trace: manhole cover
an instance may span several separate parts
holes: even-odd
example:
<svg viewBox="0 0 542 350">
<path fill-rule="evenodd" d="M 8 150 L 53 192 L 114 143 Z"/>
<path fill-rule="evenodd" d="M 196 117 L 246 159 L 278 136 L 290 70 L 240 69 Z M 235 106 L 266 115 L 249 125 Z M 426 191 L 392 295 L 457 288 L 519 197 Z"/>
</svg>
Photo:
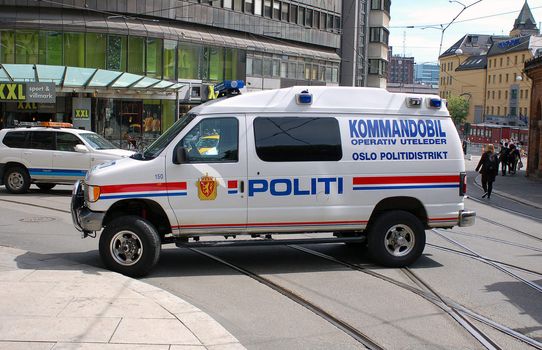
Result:
<svg viewBox="0 0 542 350">
<path fill-rule="evenodd" d="M 55 218 L 51 217 L 27 217 L 29 218 L 25 218 L 18 220 L 22 222 L 33 223 L 37 223 L 50 222 L 55 220 Z"/>
</svg>

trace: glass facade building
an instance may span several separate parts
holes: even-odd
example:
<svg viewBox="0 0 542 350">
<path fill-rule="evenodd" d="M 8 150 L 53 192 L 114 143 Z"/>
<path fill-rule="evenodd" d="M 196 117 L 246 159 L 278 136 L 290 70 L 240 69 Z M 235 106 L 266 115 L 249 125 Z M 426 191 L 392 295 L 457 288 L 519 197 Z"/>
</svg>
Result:
<svg viewBox="0 0 542 350">
<path fill-rule="evenodd" d="M 71 89 L 57 85 L 57 105 L 0 102 L 0 127 L 10 127 L 14 121 L 54 120 L 69 121 L 73 116 L 73 98 L 89 98 L 91 108 L 91 128 L 126 148 L 134 137 L 143 143 L 150 141 L 173 123 L 179 114 L 208 99 L 207 86 L 226 80 L 244 80 L 248 91 L 302 85 L 338 85 L 340 59 L 336 51 L 340 43 L 341 7 L 333 3 L 316 6 L 310 1 L 175 1 L 127 0 L 87 1 L 85 6 L 69 1 L 26 3 L 14 5 L 12 1 L 0 0 L 0 64 L 49 65 L 47 66 L 90 68 L 128 73 L 184 85 L 177 92 L 139 89 L 129 85 L 120 90 L 105 86 L 93 90 L 86 88 Z"/>
</svg>

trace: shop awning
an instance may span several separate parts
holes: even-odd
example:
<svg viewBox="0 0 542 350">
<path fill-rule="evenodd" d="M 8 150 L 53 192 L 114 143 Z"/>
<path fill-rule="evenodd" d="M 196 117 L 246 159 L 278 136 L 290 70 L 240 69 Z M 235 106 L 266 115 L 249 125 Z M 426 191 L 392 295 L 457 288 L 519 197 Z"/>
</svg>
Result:
<svg viewBox="0 0 542 350">
<path fill-rule="evenodd" d="M 49 83 L 54 82 L 59 89 L 67 88 L 81 90 L 92 89 L 97 91 L 101 91 L 109 89 L 130 89 L 139 90 L 144 89 L 148 93 L 175 92 L 187 84 L 152 78 L 140 75 L 122 72 L 91 68 L 30 64 L 0 64 L 0 81 L 5 82 L 45 82 Z"/>
</svg>

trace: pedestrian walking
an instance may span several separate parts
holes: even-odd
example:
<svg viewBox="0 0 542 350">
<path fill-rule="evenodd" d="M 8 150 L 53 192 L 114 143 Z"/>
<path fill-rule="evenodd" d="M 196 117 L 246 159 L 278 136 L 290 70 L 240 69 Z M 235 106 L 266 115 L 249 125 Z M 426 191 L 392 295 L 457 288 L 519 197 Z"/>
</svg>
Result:
<svg viewBox="0 0 542 350">
<path fill-rule="evenodd" d="M 498 158 L 500 163 L 501 163 L 501 174 L 502 176 L 506 176 L 507 171 L 509 164 L 509 151 L 508 144 L 506 141 L 501 147 Z"/>
<path fill-rule="evenodd" d="M 482 187 L 485 193 L 482 197 L 483 198 L 487 197 L 489 199 L 491 195 L 493 187 L 493 183 L 498 173 L 499 158 L 495 153 L 494 144 L 487 144 L 484 152 L 475 170 L 481 174 Z"/>
<path fill-rule="evenodd" d="M 509 147 L 509 156 L 508 154 L 509 160 L 509 173 L 512 174 L 516 174 L 518 163 L 521 159 L 520 151 L 519 150 L 514 144 L 510 144 Z"/>
</svg>

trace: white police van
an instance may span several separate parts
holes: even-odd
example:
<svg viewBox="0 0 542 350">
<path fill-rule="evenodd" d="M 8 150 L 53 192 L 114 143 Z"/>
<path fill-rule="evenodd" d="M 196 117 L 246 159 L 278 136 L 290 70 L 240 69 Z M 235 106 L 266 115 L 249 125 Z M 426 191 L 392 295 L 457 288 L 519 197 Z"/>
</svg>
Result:
<svg viewBox="0 0 542 350">
<path fill-rule="evenodd" d="M 175 243 L 180 246 L 203 243 L 200 239 L 210 236 L 227 236 L 247 235 L 258 238 L 254 242 L 284 243 L 271 238 L 271 234 L 333 232 L 335 237 L 315 238 L 309 242 L 366 242 L 373 260 L 385 266 L 404 266 L 412 263 L 422 254 L 425 243 L 425 229 L 473 225 L 476 213 L 464 209 L 466 182 L 465 168 L 460 139 L 443 101 L 438 96 L 426 95 L 393 94 L 381 89 L 341 87 L 294 87 L 283 89 L 257 92 L 209 102 L 193 109 L 179 120 L 141 154 L 97 166 L 88 173 L 84 182 L 76 184 L 72 198 L 72 213 L 75 226 L 87 236 L 103 229 L 98 247 L 105 265 L 112 270 L 134 276 L 146 274 L 158 260 L 162 243 Z M 218 140 L 215 152 L 200 152 L 198 141 L 211 135 Z"/>
</svg>

